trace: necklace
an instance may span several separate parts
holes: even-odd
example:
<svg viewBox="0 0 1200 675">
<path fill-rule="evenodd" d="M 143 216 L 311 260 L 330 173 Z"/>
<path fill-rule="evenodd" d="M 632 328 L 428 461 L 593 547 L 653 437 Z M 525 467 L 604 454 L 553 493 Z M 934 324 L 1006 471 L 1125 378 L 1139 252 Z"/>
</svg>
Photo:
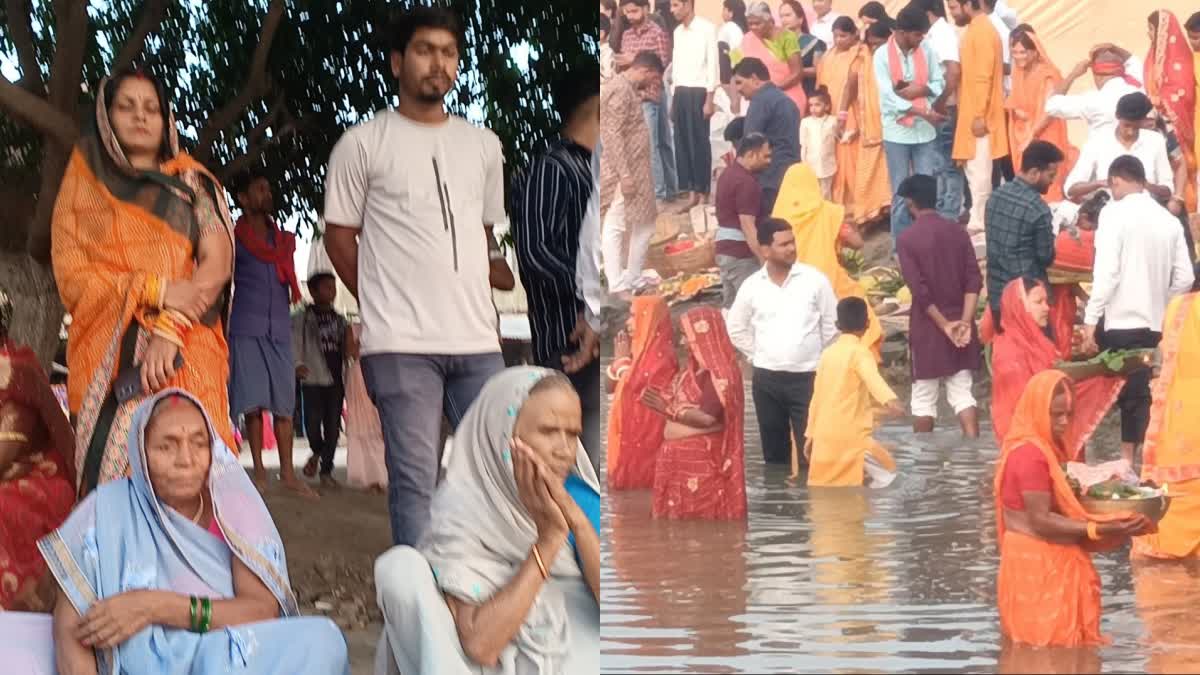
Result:
<svg viewBox="0 0 1200 675">
<path fill-rule="evenodd" d="M 191 519 L 193 523 L 198 525 L 201 517 L 204 511 L 205 504 L 203 492 L 200 492 L 200 504 L 198 509 L 194 516 L 193 515 Z"/>
</svg>

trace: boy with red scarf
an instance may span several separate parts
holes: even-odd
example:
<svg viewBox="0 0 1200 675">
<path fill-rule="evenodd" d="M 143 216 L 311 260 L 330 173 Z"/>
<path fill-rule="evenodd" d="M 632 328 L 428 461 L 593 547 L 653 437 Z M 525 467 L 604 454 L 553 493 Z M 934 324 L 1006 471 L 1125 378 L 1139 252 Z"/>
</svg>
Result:
<svg viewBox="0 0 1200 675">
<path fill-rule="evenodd" d="M 230 372 L 230 413 L 233 417 L 244 416 L 246 432 L 254 462 L 254 481 L 261 491 L 269 481 L 262 458 L 264 412 L 272 413 L 280 458 L 280 478 L 288 489 L 307 497 L 316 497 L 315 493 L 296 476 L 292 458 L 295 402 L 295 369 L 292 352 L 290 307 L 302 299 L 294 266 L 295 236 L 279 229 L 271 215 L 273 207 L 271 184 L 263 174 L 250 173 L 235 182 L 235 194 L 243 213 L 235 227 L 236 244 L 234 281 L 236 290 L 229 324 Z"/>
</svg>

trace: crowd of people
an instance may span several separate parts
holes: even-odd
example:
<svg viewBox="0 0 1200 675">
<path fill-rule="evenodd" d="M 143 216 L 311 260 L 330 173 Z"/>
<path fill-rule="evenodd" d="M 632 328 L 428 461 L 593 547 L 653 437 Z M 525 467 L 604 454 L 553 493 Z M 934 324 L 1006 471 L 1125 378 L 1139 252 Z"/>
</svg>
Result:
<svg viewBox="0 0 1200 675">
<path fill-rule="evenodd" d="M 319 477 L 320 490 L 338 489 L 333 470 L 347 397 L 350 441 L 375 448 L 359 470 L 364 485 L 386 489 L 393 544 L 376 563 L 376 581 L 385 621 L 375 672 L 544 674 L 597 671 L 599 618 L 599 369 L 598 63 L 562 73 L 552 93 L 563 127 L 506 186 L 504 149 L 497 135 L 446 112 L 445 99 L 458 80 L 464 37 L 460 18 L 447 8 L 417 7 L 392 27 L 389 61 L 400 103 L 345 131 L 328 161 L 323 240 L 332 268 L 309 273 L 307 303 L 294 264 L 296 238 L 275 222 L 276 193 L 267 168 L 246 173 L 227 189 L 181 148 L 168 89 L 146 68 L 116 72 L 98 85 L 88 127 L 71 156 L 53 217 L 53 266 L 69 322 L 65 411 L 33 352 L 8 340 L 11 307 L 0 303 L 0 635 L 0 662 L 22 673 L 349 673 L 346 640 L 327 617 L 300 617 L 283 545 L 263 498 L 270 480 L 262 454 L 273 426 L 283 487 L 307 499 L 321 497 L 302 476 Z M 512 289 L 515 279 L 492 231 L 510 223 L 530 307 L 535 366 L 505 367 L 492 288 Z M 292 453 L 299 394 L 313 455 L 298 469 Z M 353 325 L 334 308 L 339 278 L 361 307 L 361 323 Z M 251 450 L 253 471 L 240 466 L 241 427 Z M 454 439 L 443 459 L 443 417 Z"/>
<path fill-rule="evenodd" d="M 911 419 L 913 433 L 931 433 L 938 424 L 941 388 L 965 438 L 981 435 L 976 376 L 990 371 L 991 427 L 1002 450 L 995 478 L 1001 627 L 1009 640 L 1039 646 L 1099 645 L 1100 584 L 1089 554 L 1133 542 L 1134 559 L 1200 557 L 1200 472 L 1184 450 L 1197 443 L 1187 364 L 1200 356 L 1187 340 L 1199 326 L 1195 243 L 1188 216 L 1196 212 L 1200 63 L 1200 12 L 1182 21 L 1168 10 L 1153 10 L 1146 21 L 1150 47 L 1144 60 L 1117 44 L 1096 44 L 1066 75 L 1056 67 L 1037 32 L 1001 0 L 914 0 L 890 17 L 881 3 L 866 3 L 855 19 L 835 13 L 829 1 L 765 3 L 724 0 L 720 27 L 697 15 L 694 1 L 601 1 L 601 134 L 604 145 L 620 145 L 601 165 L 601 204 L 606 269 L 619 270 L 623 292 L 640 276 L 657 214 L 692 208 L 712 194 L 723 309 L 691 309 L 674 324 L 662 298 L 633 293 L 632 313 L 607 374 L 613 398 L 607 459 L 608 489 L 653 489 L 653 517 L 745 519 L 742 370 L 747 369 L 764 463 L 791 466 L 791 478 L 811 485 L 887 487 L 896 476 L 896 461 L 874 437 L 875 415 Z M 912 397 L 907 412 L 879 371 L 883 333 L 862 286 L 844 269 L 843 250 L 861 248 L 878 224 L 890 237 L 892 258 L 911 293 L 908 329 Z M 1089 513 L 1069 486 L 1063 465 L 1087 460 L 1091 435 L 1113 409 L 1120 414 L 1120 469 L 1157 485 L 1169 484 L 1173 507 L 1157 526 L 1142 515 Z M 1134 348 L 1160 350 L 1161 367 L 1057 369 L 1060 363 Z M 676 203 L 677 176 L 696 177 L 707 159 L 713 186 Z M 1070 119 L 1086 123 L 1087 133 L 1078 148 L 1067 131 Z M 694 147 L 723 141 L 735 148 L 725 156 Z M 1094 90 L 1071 91 L 1090 72 Z M 686 346 L 686 366 L 677 359 L 676 343 Z"/>
</svg>

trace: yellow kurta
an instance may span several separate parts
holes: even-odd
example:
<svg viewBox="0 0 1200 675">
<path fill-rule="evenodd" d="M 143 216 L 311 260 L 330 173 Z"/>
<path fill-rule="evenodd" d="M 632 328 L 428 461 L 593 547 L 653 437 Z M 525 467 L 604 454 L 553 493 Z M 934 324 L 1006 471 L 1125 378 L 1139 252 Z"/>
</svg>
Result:
<svg viewBox="0 0 1200 675">
<path fill-rule="evenodd" d="M 864 474 L 863 468 L 866 455 L 870 452 L 888 471 L 894 471 L 896 464 L 886 449 L 873 439 L 874 424 L 873 401 L 885 404 L 898 398 L 880 375 L 873 352 L 855 335 L 842 334 L 822 355 L 817 370 L 805 437 L 813 440 L 808 479 L 808 486 L 862 486 Z"/>
</svg>

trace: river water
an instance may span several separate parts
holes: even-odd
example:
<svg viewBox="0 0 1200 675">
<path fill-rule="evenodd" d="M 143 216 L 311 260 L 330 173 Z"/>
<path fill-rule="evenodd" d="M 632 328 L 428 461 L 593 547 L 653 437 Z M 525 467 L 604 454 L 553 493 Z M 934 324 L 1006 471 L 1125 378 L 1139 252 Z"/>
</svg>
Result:
<svg viewBox="0 0 1200 675">
<path fill-rule="evenodd" d="M 1039 650 L 1002 646 L 995 603 L 995 580 L 998 562 L 990 475 L 999 450 L 991 439 L 966 444 L 957 432 L 938 432 L 918 442 L 904 428 L 884 428 L 877 437 L 894 450 L 902 475 L 887 489 L 788 487 L 785 470 L 764 467 L 752 410 L 747 410 L 747 486 L 750 514 L 747 522 L 670 522 L 651 519 L 649 492 L 615 492 L 603 497 L 602 672 L 760 673 L 765 672 L 1200 672 L 1200 569 L 1175 564 L 1132 567 L 1126 549 L 1094 558 L 1103 583 L 1103 627 L 1113 645 L 1096 650 Z"/>
</svg>

